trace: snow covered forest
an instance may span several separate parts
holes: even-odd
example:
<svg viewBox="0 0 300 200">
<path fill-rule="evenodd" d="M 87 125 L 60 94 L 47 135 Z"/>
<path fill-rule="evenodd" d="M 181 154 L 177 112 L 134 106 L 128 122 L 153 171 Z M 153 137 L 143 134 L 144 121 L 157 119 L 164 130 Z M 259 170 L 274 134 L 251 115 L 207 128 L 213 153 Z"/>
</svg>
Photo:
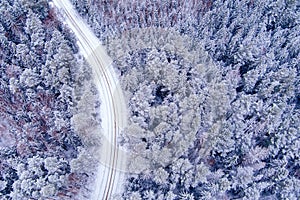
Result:
<svg viewBox="0 0 300 200">
<path fill-rule="evenodd" d="M 128 106 L 129 125 L 118 139 L 121 146 L 131 152 L 123 194 L 116 194 L 112 199 L 159 199 L 163 200 L 196 199 L 220 200 L 239 199 L 267 200 L 280 199 L 295 200 L 300 199 L 300 49 L 300 2 L 296 0 L 214 0 L 71 0 L 75 8 L 88 24 L 105 47 L 119 76 Z M 0 0 L 0 199 L 24 200 L 31 199 L 89 199 L 94 186 L 95 170 L 98 163 L 92 152 L 101 146 L 101 138 L 97 135 L 91 135 L 89 130 L 102 126 L 99 111 L 101 99 L 93 83 L 91 69 L 79 52 L 75 36 L 59 18 L 47 0 Z"/>
<path fill-rule="evenodd" d="M 99 145 L 99 138 L 83 137 L 86 127 L 99 126 L 100 121 L 98 117 L 97 108 L 99 104 L 97 93 L 93 88 L 90 69 L 78 53 L 75 39 L 64 24 L 58 20 L 55 13 L 46 0 L 29 1 L 17 0 L 2 0 L 0 6 L 0 95 L 0 199 L 26 200 L 31 199 L 88 199 L 96 161 L 92 156 L 91 149 Z"/>
<path fill-rule="evenodd" d="M 240 1 L 228 0 L 204 0 L 116 1 L 95 1 L 72 0 L 73 4 L 106 47 L 118 70 L 127 99 L 130 112 L 130 125 L 120 139 L 121 144 L 134 152 L 128 167 L 129 173 L 124 193 L 118 197 L 125 199 L 295 199 L 300 199 L 299 142 L 299 113 L 300 105 L 299 64 L 300 28 L 299 1 L 288 0 L 266 1 L 244 0 Z"/>
</svg>

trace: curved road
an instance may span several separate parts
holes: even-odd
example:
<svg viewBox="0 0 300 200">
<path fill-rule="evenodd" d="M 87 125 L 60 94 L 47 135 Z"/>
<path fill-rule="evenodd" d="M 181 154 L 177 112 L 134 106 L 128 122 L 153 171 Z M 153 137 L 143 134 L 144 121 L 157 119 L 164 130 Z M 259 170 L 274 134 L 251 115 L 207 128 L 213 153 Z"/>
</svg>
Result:
<svg viewBox="0 0 300 200">
<path fill-rule="evenodd" d="M 124 97 L 117 77 L 112 66 L 112 61 L 94 34 L 74 9 L 68 0 L 53 0 L 53 4 L 56 6 L 63 17 L 64 22 L 69 26 L 76 36 L 78 40 L 78 44 L 81 52 L 85 57 L 87 61 L 93 69 L 95 83 L 100 94 L 101 102 L 101 124 L 102 128 L 99 132 L 102 136 L 102 144 L 99 156 L 101 164 L 98 169 L 94 193 L 93 191 L 92 199 L 98 200 L 103 199 L 111 199 L 113 194 L 121 191 L 121 182 L 125 175 L 126 169 L 126 157 L 128 157 L 127 152 L 120 149 L 117 145 L 117 137 L 120 132 L 127 124 L 126 106 Z"/>
</svg>

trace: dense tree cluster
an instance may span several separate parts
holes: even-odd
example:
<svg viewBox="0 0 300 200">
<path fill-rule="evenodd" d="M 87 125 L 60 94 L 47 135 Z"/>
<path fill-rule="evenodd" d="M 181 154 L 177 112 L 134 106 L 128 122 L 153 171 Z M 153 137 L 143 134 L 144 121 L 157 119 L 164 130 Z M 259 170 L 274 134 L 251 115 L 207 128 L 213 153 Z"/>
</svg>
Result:
<svg viewBox="0 0 300 200">
<path fill-rule="evenodd" d="M 298 1 L 288 0 L 267 1 L 235 0 L 174 1 L 170 0 L 156 1 L 90 1 L 72 0 L 73 4 L 90 25 L 106 47 L 120 73 L 120 78 L 127 97 L 130 113 L 130 124 L 120 141 L 134 152 L 133 162 L 129 163 L 130 174 L 127 181 L 126 190 L 122 197 L 126 199 L 300 199 L 299 155 L 299 126 L 300 122 L 299 107 L 299 78 L 300 9 Z M 206 62 L 201 56 L 207 58 L 211 57 L 212 61 Z"/>
<path fill-rule="evenodd" d="M 87 137 L 83 140 L 83 135 L 72 123 L 74 116 L 87 111 L 82 108 L 85 104 L 78 106 L 86 97 L 85 93 L 93 93 L 89 96 L 95 105 L 89 106 L 89 110 L 94 108 L 100 103 L 95 101 L 97 94 L 92 88 L 91 76 L 87 65 L 82 58 L 77 56 L 78 52 L 75 39 L 63 23 L 59 22 L 52 8 L 50 8 L 46 0 L 27 1 L 21 0 L 2 0 L 0 4 L 0 125 L 0 199 L 51 199 L 55 198 L 66 199 L 87 198 L 88 188 L 93 172 L 84 169 L 95 165 L 89 157 L 88 145 L 98 145 L 98 143 L 91 143 Z M 87 121 L 80 124 L 91 123 Z"/>
</svg>

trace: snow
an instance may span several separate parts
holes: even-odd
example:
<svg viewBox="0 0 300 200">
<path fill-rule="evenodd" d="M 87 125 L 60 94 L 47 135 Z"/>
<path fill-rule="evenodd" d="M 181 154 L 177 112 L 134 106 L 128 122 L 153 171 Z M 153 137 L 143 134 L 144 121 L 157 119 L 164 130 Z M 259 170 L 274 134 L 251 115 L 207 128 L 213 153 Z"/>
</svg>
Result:
<svg viewBox="0 0 300 200">
<path fill-rule="evenodd" d="M 129 153 L 119 148 L 117 144 L 117 136 L 127 124 L 126 106 L 124 97 L 117 77 L 112 66 L 112 60 L 107 54 L 94 34 L 73 8 L 70 2 L 66 0 L 62 1 L 57 0 L 53 0 L 54 5 L 58 8 L 63 15 L 65 22 L 75 34 L 78 40 L 80 51 L 93 69 L 94 75 L 94 80 L 100 94 L 101 100 L 101 121 L 102 130 L 94 130 L 103 136 L 102 147 L 98 151 L 100 162 L 95 184 L 95 191 L 93 192 L 92 199 L 108 199 L 115 194 L 121 192 L 122 188 L 122 180 L 124 180 L 126 169 L 126 159 Z"/>
<path fill-rule="evenodd" d="M 16 141 L 13 134 L 9 132 L 10 126 L 10 125 L 8 121 L 2 117 L 0 115 L 0 148 L 3 147 L 11 147 L 15 145 Z"/>
</svg>

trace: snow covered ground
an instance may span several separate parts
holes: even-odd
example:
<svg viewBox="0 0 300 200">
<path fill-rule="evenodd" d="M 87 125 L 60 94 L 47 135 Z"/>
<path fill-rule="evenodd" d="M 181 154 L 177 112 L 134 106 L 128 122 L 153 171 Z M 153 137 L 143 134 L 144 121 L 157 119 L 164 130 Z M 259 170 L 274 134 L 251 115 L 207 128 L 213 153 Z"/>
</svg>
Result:
<svg viewBox="0 0 300 200">
<path fill-rule="evenodd" d="M 127 124 L 126 106 L 124 97 L 117 77 L 111 65 L 112 61 L 105 51 L 98 40 L 90 29 L 76 12 L 69 1 L 62 1 L 54 0 L 53 2 L 63 16 L 65 21 L 77 37 L 80 50 L 92 68 L 94 73 L 94 80 L 101 97 L 101 130 L 96 130 L 103 136 L 102 143 L 102 147 L 99 151 L 99 158 L 102 165 L 99 165 L 98 174 L 95 185 L 95 190 L 93 193 L 92 199 L 109 199 L 114 193 L 122 191 L 121 184 L 119 180 L 121 180 L 125 174 L 126 168 L 126 158 L 127 152 L 120 149 L 117 144 L 117 137 L 120 132 Z"/>
</svg>

